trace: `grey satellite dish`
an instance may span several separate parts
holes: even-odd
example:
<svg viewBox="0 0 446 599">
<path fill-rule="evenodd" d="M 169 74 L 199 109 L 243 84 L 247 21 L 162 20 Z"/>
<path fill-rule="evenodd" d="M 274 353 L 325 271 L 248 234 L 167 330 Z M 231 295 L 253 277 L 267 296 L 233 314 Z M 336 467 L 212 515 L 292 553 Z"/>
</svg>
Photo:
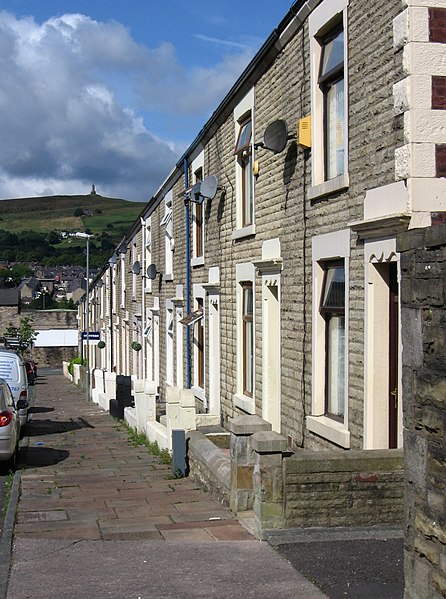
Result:
<svg viewBox="0 0 446 599">
<path fill-rule="evenodd" d="M 154 280 L 156 277 L 157 273 L 157 269 L 155 264 L 151 264 L 147 269 L 147 277 L 152 280 Z"/>
<path fill-rule="evenodd" d="M 287 143 L 288 137 L 288 130 L 286 121 L 280 119 L 275 121 L 274 121 L 268 125 L 264 133 L 264 138 L 263 147 L 275 153 L 281 153 L 285 148 Z"/>
<path fill-rule="evenodd" d="M 111 265 L 115 265 L 117 262 L 117 257 L 115 253 L 114 253 L 109 260 L 109 264 Z"/>
<path fill-rule="evenodd" d="M 126 242 L 122 242 L 119 246 L 117 251 L 121 254 L 125 255 L 127 253 L 127 249 L 128 249 L 126 244 L 124 243 Z"/>
<path fill-rule="evenodd" d="M 135 261 L 133 264 L 132 269 L 132 273 L 136 275 L 139 275 L 141 271 L 141 265 L 139 261 Z"/>
<path fill-rule="evenodd" d="M 217 192 L 218 184 L 218 177 L 211 175 L 204 179 L 201 184 L 200 194 L 205 198 L 212 200 L 215 196 Z"/>
<path fill-rule="evenodd" d="M 202 203 L 203 201 L 203 197 L 201 193 L 202 182 L 200 181 L 199 181 L 192 186 L 190 195 L 191 201 L 195 202 L 196 203 Z"/>
</svg>

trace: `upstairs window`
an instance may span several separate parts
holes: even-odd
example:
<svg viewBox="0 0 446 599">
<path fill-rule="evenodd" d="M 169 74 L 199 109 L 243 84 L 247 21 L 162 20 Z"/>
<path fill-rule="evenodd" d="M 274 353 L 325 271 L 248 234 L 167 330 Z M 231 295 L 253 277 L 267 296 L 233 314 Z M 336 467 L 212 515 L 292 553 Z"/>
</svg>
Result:
<svg viewBox="0 0 446 599">
<path fill-rule="evenodd" d="M 204 237 L 203 232 L 204 227 L 203 222 L 203 203 L 193 203 L 194 211 L 194 257 L 199 258 L 203 257 L 203 252 Z M 203 171 L 200 167 L 194 174 L 195 184 L 203 180 Z"/>
<path fill-rule="evenodd" d="M 234 153 L 237 158 L 237 162 L 240 173 L 240 179 L 241 219 L 241 226 L 245 227 L 253 224 L 254 203 L 253 182 L 253 167 L 252 136 L 252 121 L 251 114 L 238 124 L 239 130 Z"/>
<path fill-rule="evenodd" d="M 310 46 L 311 112 L 311 164 L 312 182 L 307 191 L 307 198 L 311 200 L 340 192 L 349 188 L 348 121 L 348 47 L 347 29 L 349 0 L 321 0 L 310 14 L 308 20 L 308 30 Z"/>
<path fill-rule="evenodd" d="M 172 212 L 173 214 L 173 195 L 171 190 L 165 197 L 165 208 L 164 215 L 160 222 L 160 226 L 165 226 L 165 276 L 171 278 L 173 275 L 173 250 L 174 246 Z"/>
<path fill-rule="evenodd" d="M 321 40 L 321 49 L 319 75 L 318 83 L 323 95 L 324 133 L 324 179 L 329 180 L 344 174 L 345 134 L 344 101 L 344 32 L 342 28 L 337 28 Z"/>
</svg>

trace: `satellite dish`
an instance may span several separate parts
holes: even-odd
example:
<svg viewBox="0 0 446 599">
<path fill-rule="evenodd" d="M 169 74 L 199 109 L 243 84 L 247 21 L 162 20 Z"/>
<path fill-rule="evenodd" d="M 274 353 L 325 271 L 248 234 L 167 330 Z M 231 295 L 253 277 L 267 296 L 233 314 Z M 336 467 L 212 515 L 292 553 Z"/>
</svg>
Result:
<svg viewBox="0 0 446 599">
<path fill-rule="evenodd" d="M 268 125 L 264 133 L 264 147 L 269 150 L 275 153 L 281 153 L 285 148 L 287 143 L 288 137 L 288 130 L 286 121 L 280 119 L 275 121 L 274 121 Z"/>
<path fill-rule="evenodd" d="M 203 182 L 199 181 L 192 186 L 190 196 L 192 202 L 198 203 L 202 203 L 204 198 L 201 192 L 202 183 Z"/>
<path fill-rule="evenodd" d="M 147 269 L 147 277 L 152 280 L 154 280 L 156 277 L 157 273 L 157 269 L 155 264 L 151 264 Z"/>
<path fill-rule="evenodd" d="M 201 184 L 200 194 L 205 198 L 212 200 L 215 196 L 217 192 L 218 184 L 218 177 L 211 175 L 204 179 Z"/>
<path fill-rule="evenodd" d="M 135 261 L 133 264 L 132 269 L 132 273 L 136 275 L 139 275 L 141 271 L 141 265 L 139 261 Z"/>
<path fill-rule="evenodd" d="M 109 264 L 112 265 L 116 265 L 117 261 L 117 257 L 115 253 L 114 253 L 109 260 Z"/>
<path fill-rule="evenodd" d="M 127 246 L 125 242 L 122 242 L 119 246 L 117 251 L 121 254 L 125 255 L 127 252 Z"/>
</svg>

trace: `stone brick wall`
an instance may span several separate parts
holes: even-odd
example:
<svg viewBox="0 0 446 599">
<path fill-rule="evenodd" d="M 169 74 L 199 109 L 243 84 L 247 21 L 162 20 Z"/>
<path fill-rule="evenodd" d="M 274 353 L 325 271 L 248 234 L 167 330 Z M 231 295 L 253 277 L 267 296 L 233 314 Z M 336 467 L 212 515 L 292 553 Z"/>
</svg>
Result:
<svg viewBox="0 0 446 599">
<path fill-rule="evenodd" d="M 215 446 L 199 432 L 188 433 L 188 456 L 191 476 L 226 504 L 229 496 L 229 505 L 234 514 L 254 509 L 255 518 L 254 531 L 262 539 L 266 530 L 300 527 L 325 527 L 391 525 L 403 525 L 404 470 L 402 450 L 381 450 L 367 451 L 353 450 L 348 452 L 330 451 L 319 452 L 300 450 L 293 454 L 287 447 L 287 438 L 271 430 L 271 425 L 257 416 L 239 416 L 228 423 L 231 433 L 231 448 L 229 456 Z"/>
<path fill-rule="evenodd" d="M 397 249 L 401 252 L 402 282 L 401 290 L 403 359 L 403 385 L 405 449 L 406 530 L 405 551 L 406 599 L 418 599 L 423 596 L 435 599 L 446 596 L 446 520 L 445 516 L 446 458 L 445 435 L 446 412 L 445 408 L 446 388 L 446 321 L 445 316 L 446 294 L 446 224 L 424 229 L 415 229 L 399 236 Z"/>
<path fill-rule="evenodd" d="M 284 461 L 285 469 L 285 493 L 286 501 L 284 518 L 286 527 L 339 526 L 353 526 L 393 524 L 403 523 L 403 495 L 404 487 L 403 464 L 403 455 L 401 450 L 387 450 L 365 451 L 354 450 L 341 455 L 337 452 L 299 452 Z"/>
<path fill-rule="evenodd" d="M 77 347 L 43 347 L 41 348 L 34 348 L 32 354 L 34 359 L 37 363 L 39 368 L 50 367 L 61 368 L 64 361 L 68 362 L 79 353 Z"/>
<path fill-rule="evenodd" d="M 14 325 L 18 325 L 22 316 L 19 311 L 17 307 L 0 307 L 0 336 L 11 323 Z"/>
<path fill-rule="evenodd" d="M 429 41 L 436 43 L 446 43 L 446 8 L 434 7 L 429 7 Z"/>
<path fill-rule="evenodd" d="M 209 491 L 224 505 L 229 506 L 230 498 L 231 472 L 230 458 L 228 454 L 219 448 L 202 434 L 196 431 L 190 431 L 187 436 L 187 452 L 188 468 L 190 476 L 199 483 L 201 487 Z"/>
<path fill-rule="evenodd" d="M 11 322 L 18 327 L 21 319 L 25 317 L 31 317 L 33 321 L 33 325 L 36 330 L 61 329 L 78 329 L 77 311 L 58 310 L 46 311 L 24 311 L 18 314 L 16 308 L 2 308 L 0 311 L 0 335 Z M 78 347 L 43 347 L 33 349 L 33 357 L 38 363 L 39 367 L 61 367 L 63 361 L 70 361 L 73 356 L 77 355 L 78 351 Z"/>
</svg>

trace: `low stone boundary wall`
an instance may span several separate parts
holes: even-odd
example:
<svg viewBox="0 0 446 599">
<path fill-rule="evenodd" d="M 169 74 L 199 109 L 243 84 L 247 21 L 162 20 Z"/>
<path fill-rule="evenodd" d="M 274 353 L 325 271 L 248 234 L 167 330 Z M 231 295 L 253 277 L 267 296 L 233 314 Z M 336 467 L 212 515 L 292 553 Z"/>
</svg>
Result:
<svg viewBox="0 0 446 599">
<path fill-rule="evenodd" d="M 224 452 L 208 439 L 200 431 L 191 431 L 187 433 L 187 448 L 188 464 L 191 478 L 195 480 L 204 488 L 209 491 L 225 506 L 229 506 L 230 498 L 231 470 L 231 461 L 229 455 Z"/>
<path fill-rule="evenodd" d="M 394 524 L 403 522 L 404 471 L 402 450 L 352 450 L 347 452 L 329 451 L 321 453 L 302 451 L 284 460 L 284 483 L 286 500 L 284 514 L 284 527 L 351 526 Z"/>
<path fill-rule="evenodd" d="M 266 530 L 293 528 L 390 525 L 402 525 L 404 512 L 404 470 L 402 450 L 372 450 L 328 451 L 318 452 L 303 450 L 293 453 L 288 447 L 286 438 L 271 430 L 271 425 L 257 416 L 241 416 L 229 422 L 228 427 L 231 433 L 230 454 L 217 447 L 199 431 L 188 432 L 188 457 L 191 476 L 235 513 L 253 510 L 255 518 L 253 529 L 259 538 L 264 538 Z"/>
</svg>

